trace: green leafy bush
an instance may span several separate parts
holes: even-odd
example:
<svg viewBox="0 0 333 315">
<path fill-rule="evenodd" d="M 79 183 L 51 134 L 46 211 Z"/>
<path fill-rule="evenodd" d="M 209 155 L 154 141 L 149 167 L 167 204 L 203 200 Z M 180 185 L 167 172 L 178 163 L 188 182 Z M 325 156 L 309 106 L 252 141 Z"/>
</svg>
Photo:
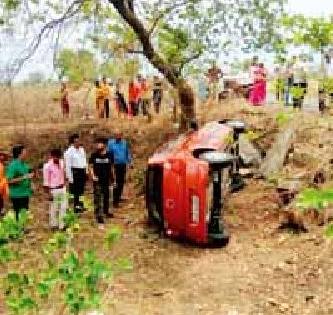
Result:
<svg viewBox="0 0 333 315">
<path fill-rule="evenodd" d="M 24 229 L 28 221 L 29 217 L 27 211 L 21 211 L 20 215 L 19 216 L 19 220 L 17 221 L 13 212 L 8 212 L 5 216 L 0 222 L 0 245 L 6 243 L 11 240 L 15 240 L 20 238 L 22 237 L 24 233 Z"/>
<path fill-rule="evenodd" d="M 324 90 L 325 93 L 329 94 L 333 94 L 333 78 L 325 78 L 321 80 L 319 84 L 320 89 Z"/>
<path fill-rule="evenodd" d="M 68 253 L 60 264 L 59 271 L 59 277 L 63 284 L 64 300 L 69 309 L 72 314 L 79 314 L 82 310 L 87 310 L 91 308 L 95 308 L 100 306 L 101 296 L 98 289 L 100 282 L 104 279 L 109 278 L 112 274 L 110 266 L 98 259 L 94 251 L 89 251 L 85 252 L 82 259 L 79 258 L 77 253 L 75 251 Z"/>
<path fill-rule="evenodd" d="M 333 190 L 332 188 L 328 189 L 316 189 L 308 188 L 310 189 L 306 189 L 300 193 L 296 199 L 296 204 L 299 209 L 304 210 L 312 209 L 319 210 L 319 211 L 323 209 L 333 202 Z"/>
<path fill-rule="evenodd" d="M 5 302 L 8 309 L 12 314 L 25 314 L 30 311 L 37 308 L 37 303 L 32 297 L 31 292 L 31 288 L 33 285 L 34 280 L 32 276 L 25 273 L 21 274 L 16 272 L 9 272 L 6 277 L 3 284 L 6 298 Z"/>
<path fill-rule="evenodd" d="M 10 271 L 4 279 L 2 286 L 8 313 L 16 315 L 30 314 L 33 310 L 40 311 L 45 304 L 55 297 L 60 300 L 62 309 L 66 309 L 72 314 L 77 315 L 91 309 L 97 309 L 101 306 L 102 294 L 105 281 L 111 277 L 116 272 L 132 270 L 132 263 L 127 258 L 123 258 L 105 263 L 93 250 L 88 250 L 78 253 L 73 246 L 74 232 L 78 231 L 80 227 L 77 215 L 72 211 L 68 211 L 64 219 L 66 226 L 66 230 L 62 232 L 55 232 L 42 248 L 42 256 L 44 260 L 41 265 L 41 269 L 35 270 L 33 266 L 31 270 L 23 273 Z M 25 226 L 28 220 L 27 212 L 22 212 L 18 223 L 12 213 L 7 215 L 0 223 L 3 244 L 12 239 L 20 238 L 23 234 Z M 105 244 L 108 250 L 121 236 L 121 228 L 114 226 L 107 231 L 105 238 Z M 0 263 L 4 264 L 17 257 L 7 246 L 3 245 L 0 248 Z"/>
<path fill-rule="evenodd" d="M 303 98 L 301 97 L 304 97 L 305 93 L 305 89 L 300 87 L 294 87 L 296 86 L 292 87 L 290 91 L 292 96 L 295 100 L 299 100 Z"/>
<path fill-rule="evenodd" d="M 0 246 L 0 264 L 4 264 L 11 261 L 17 257 L 17 253 L 15 253 L 6 246 L 5 245 L 1 245 L 3 246 Z"/>
</svg>

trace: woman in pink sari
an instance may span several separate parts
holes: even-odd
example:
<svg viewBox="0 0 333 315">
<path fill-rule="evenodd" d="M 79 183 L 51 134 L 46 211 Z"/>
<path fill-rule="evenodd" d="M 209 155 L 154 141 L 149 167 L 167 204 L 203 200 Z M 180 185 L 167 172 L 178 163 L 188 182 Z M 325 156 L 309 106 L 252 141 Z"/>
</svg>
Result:
<svg viewBox="0 0 333 315">
<path fill-rule="evenodd" d="M 264 104 L 266 100 L 266 69 L 264 68 L 264 64 L 260 63 L 256 69 L 254 71 L 255 78 L 253 87 L 250 93 L 249 102 L 254 106 L 260 106 Z"/>
</svg>

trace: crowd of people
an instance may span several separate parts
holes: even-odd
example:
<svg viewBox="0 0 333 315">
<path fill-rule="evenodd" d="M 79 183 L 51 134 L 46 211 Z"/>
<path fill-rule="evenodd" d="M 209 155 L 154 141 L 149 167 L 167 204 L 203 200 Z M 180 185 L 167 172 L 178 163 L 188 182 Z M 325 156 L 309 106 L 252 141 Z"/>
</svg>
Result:
<svg viewBox="0 0 333 315">
<path fill-rule="evenodd" d="M 156 114 L 160 113 L 163 96 L 163 86 L 162 81 L 158 76 L 154 76 L 152 80 L 149 80 L 138 74 L 137 78 L 130 80 L 127 85 L 124 80 L 120 78 L 117 82 L 113 82 L 104 76 L 101 80 L 95 80 L 95 96 L 96 118 L 110 118 L 111 113 L 113 110 L 118 113 L 118 116 L 127 117 L 137 116 L 140 114 L 147 117 L 151 111 L 151 104 L 153 104 L 153 108 Z M 64 118 L 69 117 L 70 107 L 69 94 L 67 85 L 64 81 L 61 85 L 61 110 Z"/>
<path fill-rule="evenodd" d="M 116 131 L 114 137 L 109 139 L 99 137 L 95 141 L 95 150 L 88 159 L 85 149 L 78 134 L 73 134 L 69 139 L 69 146 L 63 154 L 59 148 L 54 148 L 49 152 L 48 157 L 43 166 L 43 184 L 49 203 L 49 224 L 52 229 L 64 229 L 64 217 L 69 207 L 73 208 L 74 212 L 79 214 L 85 211 L 82 197 L 84 197 L 87 180 L 91 180 L 93 189 L 94 208 L 96 221 L 102 229 L 106 218 L 112 218 L 114 209 L 118 208 L 123 199 L 122 198 L 127 169 L 131 166 L 132 160 L 130 149 L 127 142 L 120 131 Z M 32 183 L 38 176 L 36 172 L 32 170 L 27 161 L 28 155 L 28 149 L 23 145 L 15 145 L 12 150 L 12 158 L 6 166 L 8 155 L 0 152 L 0 211 L 3 215 L 5 202 L 10 199 L 17 220 L 22 209 L 29 210 L 30 200 L 33 194 Z M 68 192 L 72 196 L 72 200 L 68 196 Z M 68 204 L 70 199 L 73 205 Z"/>
</svg>

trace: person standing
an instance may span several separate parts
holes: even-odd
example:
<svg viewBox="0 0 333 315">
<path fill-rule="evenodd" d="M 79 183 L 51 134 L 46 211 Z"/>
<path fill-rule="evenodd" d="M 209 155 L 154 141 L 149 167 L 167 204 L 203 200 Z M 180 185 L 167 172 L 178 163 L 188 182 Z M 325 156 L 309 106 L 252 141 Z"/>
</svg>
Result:
<svg viewBox="0 0 333 315">
<path fill-rule="evenodd" d="M 13 158 L 6 170 L 6 176 L 8 181 L 9 187 L 9 195 L 13 205 L 13 208 L 15 212 L 16 220 L 19 220 L 19 215 L 22 210 L 29 210 L 29 201 L 32 194 L 32 185 L 31 181 L 34 176 L 34 174 L 29 166 L 26 162 L 27 156 L 27 149 L 22 145 L 18 145 L 13 147 L 12 152 Z"/>
<path fill-rule="evenodd" d="M 144 78 L 141 83 L 142 97 L 142 113 L 144 116 L 148 116 L 149 112 L 150 103 L 151 99 L 151 92 L 150 87 L 147 81 L 148 80 Z"/>
<path fill-rule="evenodd" d="M 110 113 L 110 104 L 111 94 L 110 87 L 107 81 L 107 78 L 105 77 L 103 77 L 102 83 L 102 87 L 104 99 L 104 109 L 103 118 L 107 118 L 108 120 Z"/>
<path fill-rule="evenodd" d="M 123 139 L 122 134 L 118 129 L 115 133 L 115 139 L 111 139 L 108 141 L 107 152 L 113 156 L 114 161 L 115 181 L 115 185 L 113 194 L 114 202 L 114 207 L 117 208 L 121 199 L 125 182 L 126 175 L 127 169 L 127 165 L 131 164 L 132 160 L 131 153 L 127 141 Z"/>
<path fill-rule="evenodd" d="M 280 65 L 279 65 L 274 69 L 275 81 L 275 92 L 276 90 L 275 97 L 277 102 L 279 102 L 283 101 L 284 89 L 284 79 L 282 70 Z"/>
<path fill-rule="evenodd" d="M 69 100 L 68 95 L 67 84 L 64 82 L 62 82 L 61 87 L 61 108 L 63 116 L 63 118 L 68 118 L 69 116 Z"/>
<path fill-rule="evenodd" d="M 285 106 L 289 106 L 291 103 L 292 95 L 291 97 L 291 92 L 294 82 L 294 78 L 293 67 L 292 63 L 288 62 L 286 65 L 285 74 L 284 73 L 285 81 L 285 90 L 284 88 L 285 96 Z"/>
<path fill-rule="evenodd" d="M 84 195 L 87 173 L 87 164 L 86 153 L 83 147 L 80 143 L 79 134 L 75 134 L 71 136 L 70 143 L 73 144 L 69 147 L 64 156 L 65 160 L 65 166 L 66 176 L 68 180 L 69 184 L 71 188 L 70 192 L 73 196 L 74 207 L 74 211 L 78 213 L 84 210 L 83 202 L 79 199 Z"/>
<path fill-rule="evenodd" d="M 110 198 L 110 186 L 113 181 L 113 169 L 112 171 L 113 159 L 112 154 L 108 153 L 106 148 L 107 140 L 102 138 L 96 140 L 96 150 L 91 156 L 89 160 L 89 172 L 93 182 L 94 205 L 95 213 L 96 220 L 98 224 L 104 224 L 104 217 L 112 219 L 113 215 L 109 208 Z"/>
<path fill-rule="evenodd" d="M 139 111 L 139 106 L 140 90 L 139 85 L 133 80 L 132 79 L 129 83 L 128 98 L 129 96 L 129 113 L 128 111 L 129 116 L 137 116 Z"/>
<path fill-rule="evenodd" d="M 50 197 L 49 214 L 49 221 L 51 229 L 57 229 L 55 228 L 64 229 L 64 221 L 63 219 L 66 213 L 68 203 L 67 200 L 65 182 L 65 176 L 64 161 L 61 159 L 62 153 L 60 149 L 53 149 L 50 153 L 50 159 L 44 164 L 43 169 L 43 185 L 46 191 Z"/>
<path fill-rule="evenodd" d="M 104 104 L 105 96 L 104 91 L 99 81 L 96 81 L 95 84 L 95 89 L 96 107 L 96 117 L 99 118 L 104 118 L 105 108 L 104 110 L 105 102 Z"/>
<path fill-rule="evenodd" d="M 307 76 L 305 67 L 306 67 L 305 63 L 300 60 L 299 58 L 295 57 L 293 59 L 293 65 L 292 69 L 293 73 L 293 87 L 297 89 L 299 89 L 301 97 L 302 98 L 298 99 L 295 97 L 293 97 L 293 102 L 294 107 L 298 107 L 296 103 L 300 102 L 299 104 L 302 108 L 304 101 L 305 94 L 307 91 Z"/>
<path fill-rule="evenodd" d="M 163 96 L 162 82 L 161 81 L 157 76 L 154 76 L 153 91 L 153 102 L 156 115 L 160 113 L 160 109 Z"/>
<path fill-rule="evenodd" d="M 266 70 L 263 63 L 260 63 L 257 68 L 257 69 L 254 74 L 255 74 L 254 84 L 252 89 L 250 93 L 250 97 L 249 99 L 252 105 L 255 106 L 259 106 L 264 104 L 266 99 L 266 77 L 267 75 Z"/>
<path fill-rule="evenodd" d="M 7 180 L 5 176 L 5 168 L 4 164 L 7 157 L 7 154 L 0 152 L 0 215 L 3 215 L 4 207 L 4 203 L 7 199 L 9 195 L 9 189 Z"/>
<path fill-rule="evenodd" d="M 220 80 L 223 76 L 223 73 L 221 69 L 217 67 L 216 62 L 214 61 L 211 68 L 209 70 L 208 68 L 208 73 L 206 75 L 208 79 L 209 83 L 209 94 L 210 98 L 214 101 L 218 101 L 219 90 L 219 86 Z"/>
<path fill-rule="evenodd" d="M 116 106 L 118 110 L 118 116 L 125 115 L 128 111 L 128 109 L 124 94 L 123 85 L 123 83 L 121 79 L 119 79 L 116 85 Z"/>
</svg>

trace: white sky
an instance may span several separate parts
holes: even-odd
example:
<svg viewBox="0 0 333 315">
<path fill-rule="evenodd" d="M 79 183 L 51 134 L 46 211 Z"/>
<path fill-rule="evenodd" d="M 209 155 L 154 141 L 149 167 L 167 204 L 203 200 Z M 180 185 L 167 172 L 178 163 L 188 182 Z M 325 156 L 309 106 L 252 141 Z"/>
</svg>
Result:
<svg viewBox="0 0 333 315">
<path fill-rule="evenodd" d="M 288 9 L 291 13 L 300 13 L 309 16 L 328 16 L 333 15 L 333 0 L 289 0 Z M 52 55 L 47 52 L 40 50 L 33 59 L 24 66 L 21 73 L 19 74 L 18 79 L 26 78 L 29 72 L 38 71 L 48 73 L 52 67 Z"/>
<path fill-rule="evenodd" d="M 324 16 L 332 15 L 333 13 L 333 0 L 289 0 L 289 8 L 292 12 L 297 13 L 301 13 L 310 16 L 319 16 L 326 15 Z"/>
</svg>

